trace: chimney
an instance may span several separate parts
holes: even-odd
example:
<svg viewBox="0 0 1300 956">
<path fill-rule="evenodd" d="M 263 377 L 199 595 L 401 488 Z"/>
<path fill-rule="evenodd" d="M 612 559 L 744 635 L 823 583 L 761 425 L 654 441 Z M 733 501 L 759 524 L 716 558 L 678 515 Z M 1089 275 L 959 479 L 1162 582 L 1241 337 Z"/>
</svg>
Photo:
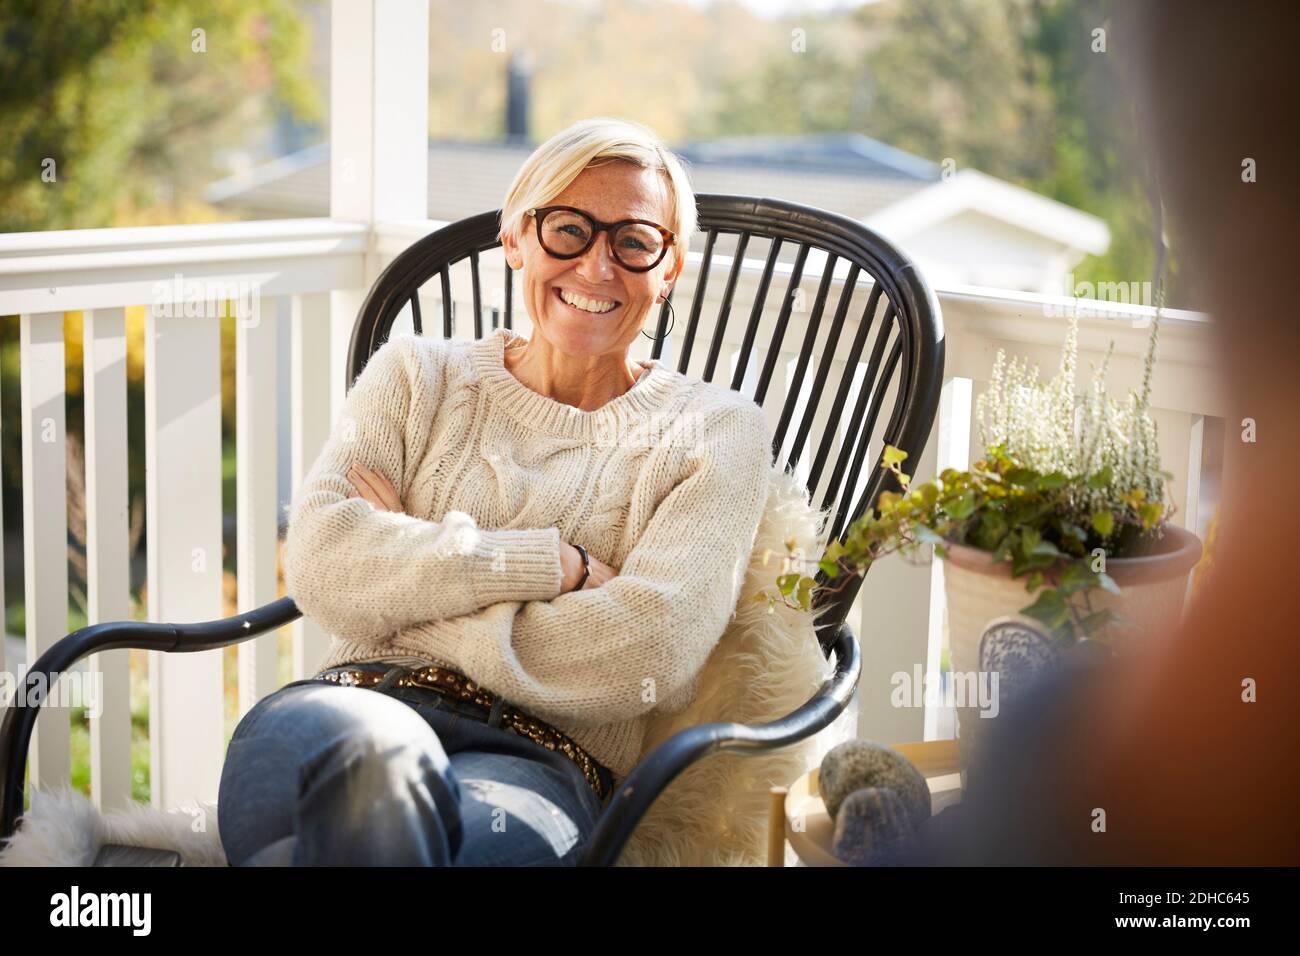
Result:
<svg viewBox="0 0 1300 956">
<path fill-rule="evenodd" d="M 507 67 L 507 87 L 505 140 L 510 143 L 529 144 L 529 107 L 528 98 L 533 59 L 526 51 L 516 51 L 511 54 Z"/>
</svg>

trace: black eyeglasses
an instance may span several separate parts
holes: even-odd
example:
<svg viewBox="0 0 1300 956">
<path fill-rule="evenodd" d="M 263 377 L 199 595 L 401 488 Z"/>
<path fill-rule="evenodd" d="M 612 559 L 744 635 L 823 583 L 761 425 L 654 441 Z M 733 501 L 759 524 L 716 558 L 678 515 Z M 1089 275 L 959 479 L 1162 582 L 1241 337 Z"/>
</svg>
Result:
<svg viewBox="0 0 1300 956">
<path fill-rule="evenodd" d="M 640 219 L 628 219 L 610 223 L 599 221 L 580 209 L 558 205 L 531 209 L 526 212 L 535 218 L 539 243 L 548 254 L 561 260 L 582 256 L 593 244 L 599 232 L 609 230 L 614 259 L 626 270 L 644 273 L 659 264 L 669 247 L 675 243 L 675 234 L 657 223 Z"/>
</svg>

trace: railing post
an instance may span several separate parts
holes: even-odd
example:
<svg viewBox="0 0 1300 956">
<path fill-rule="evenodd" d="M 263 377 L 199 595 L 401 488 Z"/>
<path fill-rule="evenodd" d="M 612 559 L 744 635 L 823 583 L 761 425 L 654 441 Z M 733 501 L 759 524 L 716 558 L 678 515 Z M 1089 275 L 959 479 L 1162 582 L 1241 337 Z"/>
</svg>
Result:
<svg viewBox="0 0 1300 956">
<path fill-rule="evenodd" d="M 972 446 L 970 440 L 973 416 L 973 385 L 972 380 L 945 375 L 936 425 L 937 445 L 933 476 L 949 468 L 964 470 L 970 466 Z M 938 686 L 941 673 L 941 650 L 947 638 L 947 613 L 943 559 L 930 561 L 929 626 L 926 672 Z M 941 739 L 939 715 L 947 705 L 942 701 L 937 707 L 925 707 L 924 740 Z M 917 480 L 926 480 L 930 475 L 917 476 Z"/>
<path fill-rule="evenodd" d="M 118 307 L 85 312 L 83 333 L 85 463 L 85 495 L 88 625 L 132 619 L 128 469 L 127 352 L 125 309 Z M 130 650 L 118 649 L 91 655 L 90 672 L 98 680 L 100 714 L 90 718 L 92 795 L 95 805 L 104 810 L 126 808 L 131 800 Z"/>
<path fill-rule="evenodd" d="M 164 315 L 148 310 L 145 327 L 145 417 L 148 585 L 148 620 L 182 624 L 222 618 L 222 551 L 220 319 L 185 315 L 186 303 L 175 299 Z M 224 747 L 223 651 L 211 650 L 192 653 L 149 652 L 151 784 L 152 805 L 160 810 L 217 798 Z"/>
<path fill-rule="evenodd" d="M 67 633 L 68 600 L 64 313 L 60 311 L 20 315 L 25 614 L 28 666 Z M 70 718 L 66 708 L 45 706 L 38 715 L 30 751 L 30 779 L 33 787 L 43 789 L 68 782 L 70 774 Z"/>
<path fill-rule="evenodd" d="M 291 462 L 292 488 L 299 488 L 327 439 L 331 424 L 329 399 L 331 382 L 330 343 L 325 334 L 329 326 L 331 297 L 327 292 L 293 296 L 291 316 Z M 301 616 L 291 626 L 293 654 L 291 678 L 295 680 L 311 676 L 319 667 L 328 648 L 328 637 L 317 623 Z"/>
<path fill-rule="evenodd" d="M 277 430 L 277 344 L 280 307 L 287 306 L 286 296 L 259 296 L 256 316 L 235 315 L 236 411 L 236 490 L 238 613 L 249 611 L 277 600 L 278 491 Z M 278 687 L 277 630 L 237 645 L 239 708 L 241 717 L 263 696 Z"/>
<path fill-rule="evenodd" d="M 862 675 L 859 686 L 859 737 L 887 745 L 923 740 L 926 729 L 925 678 L 930 658 L 932 563 L 912 564 L 895 554 L 873 564 L 864 578 L 858 601 L 862 614 L 857 626 L 862 648 Z M 935 475 L 939 428 L 937 421 L 918 460 L 909 460 L 903 470 L 917 482 L 927 480 Z M 896 683 L 896 674 L 905 676 L 901 685 Z M 920 687 L 913 687 L 919 674 Z"/>
</svg>

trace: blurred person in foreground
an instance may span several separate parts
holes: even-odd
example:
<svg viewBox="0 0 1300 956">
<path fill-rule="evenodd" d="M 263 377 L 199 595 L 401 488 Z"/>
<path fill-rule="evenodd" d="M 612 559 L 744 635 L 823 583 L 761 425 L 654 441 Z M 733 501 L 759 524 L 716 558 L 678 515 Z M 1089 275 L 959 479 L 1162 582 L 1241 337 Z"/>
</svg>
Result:
<svg viewBox="0 0 1300 956">
<path fill-rule="evenodd" d="M 1107 29 L 1113 54 L 1122 57 L 1139 127 L 1163 201 L 1169 238 L 1185 275 L 1195 276 L 1201 300 L 1190 305 L 1212 315 L 1227 409 L 1223 497 L 1211 573 L 1190 600 L 1182 628 L 1134 637 L 1122 660 L 1079 657 L 1004 713 L 961 804 L 934 820 L 926 842 L 908 862 L 975 864 L 1275 865 L 1299 864 L 1300 701 L 1294 684 L 1300 673 L 1300 611 L 1294 599 L 1300 520 L 1294 489 L 1300 469 L 1300 334 L 1295 305 L 1294 230 L 1300 222 L 1294 147 L 1294 11 L 1278 3 L 1192 4 L 1157 0 L 1119 6 Z M 1258 181 L 1243 182 L 1243 161 L 1255 159 Z M 1255 420 L 1256 442 L 1241 439 L 1244 419 Z M 1243 701 L 1243 681 L 1254 680 L 1256 701 Z M 1098 809 L 1105 811 L 1105 832 L 1094 829 Z"/>
</svg>

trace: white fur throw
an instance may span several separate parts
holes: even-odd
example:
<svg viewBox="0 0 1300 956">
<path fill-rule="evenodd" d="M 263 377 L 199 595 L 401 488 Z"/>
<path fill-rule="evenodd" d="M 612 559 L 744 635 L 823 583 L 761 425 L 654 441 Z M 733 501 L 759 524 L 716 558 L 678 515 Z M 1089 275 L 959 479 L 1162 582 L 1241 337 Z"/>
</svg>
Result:
<svg viewBox="0 0 1300 956">
<path fill-rule="evenodd" d="M 768 501 L 735 614 L 701 673 L 693 699 L 679 712 L 653 714 L 646 736 L 642 757 L 677 730 L 718 720 L 757 725 L 784 717 L 806 703 L 833 669 L 816 643 L 813 615 L 777 604 L 774 612 L 752 598 L 762 589 L 773 593 L 787 539 L 793 538 L 812 563 L 821 553 L 821 539 L 829 513 L 816 511 L 796 478 L 773 465 Z M 724 753 L 707 756 L 679 775 L 651 807 L 625 848 L 618 864 L 636 866 L 719 866 L 765 865 L 769 787 L 786 786 L 817 763 L 830 747 L 855 735 L 855 711 L 851 708 L 821 733 L 797 745 L 752 756 Z M 50 792 L 33 790 L 31 809 L 24 815 L 17 833 L 0 854 L 0 866 L 46 865 L 89 866 L 104 843 L 175 849 L 186 866 L 226 866 L 218 834 L 215 801 L 165 812 L 140 803 L 127 810 L 99 812 L 85 795 L 66 785 Z M 771 558 L 765 566 L 762 560 L 770 548 Z"/>
<path fill-rule="evenodd" d="M 815 511 L 797 478 L 773 466 L 766 505 L 735 614 L 702 671 L 694 698 L 681 713 L 653 714 L 643 746 L 643 757 L 672 734 L 694 725 L 726 720 L 753 726 L 785 717 L 809 701 L 832 670 L 834 663 L 823 656 L 812 625 L 821 617 L 778 604 L 772 613 L 753 597 L 762 590 L 773 594 L 787 540 L 792 537 L 812 566 L 823 550 L 819 545 L 831 513 Z M 770 786 L 787 786 L 816 764 L 832 746 L 856 735 L 856 712 L 850 707 L 832 724 L 812 738 L 786 748 L 751 755 L 716 753 L 696 762 L 673 781 L 645 815 L 620 856 L 619 865 L 668 866 L 704 866 L 765 865 Z M 762 563 L 768 548 L 772 559 Z"/>
</svg>

